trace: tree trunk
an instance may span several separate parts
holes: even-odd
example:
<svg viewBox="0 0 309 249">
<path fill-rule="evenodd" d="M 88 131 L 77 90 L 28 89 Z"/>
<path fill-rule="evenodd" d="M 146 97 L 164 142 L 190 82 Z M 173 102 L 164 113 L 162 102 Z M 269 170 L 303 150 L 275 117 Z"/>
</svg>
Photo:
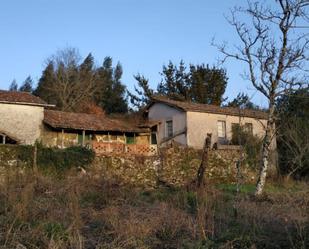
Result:
<svg viewBox="0 0 309 249">
<path fill-rule="evenodd" d="M 207 136 L 205 140 L 203 151 L 202 160 L 200 166 L 198 170 L 197 177 L 197 187 L 199 188 L 203 184 L 204 176 L 205 171 L 208 163 L 208 157 L 209 151 L 211 144 L 211 138 L 212 134 L 207 134 Z"/>
<path fill-rule="evenodd" d="M 255 196 L 260 196 L 263 192 L 266 180 L 268 167 L 269 165 L 269 158 L 271 146 L 272 138 L 273 140 L 274 130 L 274 123 L 275 109 L 275 105 L 271 102 L 269 110 L 269 114 L 266 129 L 266 133 L 263 141 L 262 150 L 262 156 L 260 164 L 260 170 L 258 179 L 255 192 Z"/>
</svg>

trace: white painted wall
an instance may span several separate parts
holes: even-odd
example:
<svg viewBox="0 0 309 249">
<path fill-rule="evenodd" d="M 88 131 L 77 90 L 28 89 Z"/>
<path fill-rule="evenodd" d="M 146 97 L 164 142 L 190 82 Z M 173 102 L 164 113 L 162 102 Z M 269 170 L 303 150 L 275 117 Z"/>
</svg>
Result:
<svg viewBox="0 0 309 249">
<path fill-rule="evenodd" d="M 2 132 L 8 135 L 10 135 L 14 138 L 18 139 L 22 144 L 33 144 L 36 140 L 40 138 L 42 122 L 44 117 L 44 108 L 37 106 L 20 105 L 14 104 L 8 104 L 0 103 L 0 133 Z"/>
<path fill-rule="evenodd" d="M 188 127 L 187 136 L 187 140 L 188 146 L 200 149 L 203 147 L 204 141 L 206 137 L 207 133 L 212 133 L 212 143 L 217 142 L 218 136 L 217 121 L 221 120 L 226 122 L 226 136 L 229 141 L 232 137 L 232 123 L 239 123 L 239 117 L 227 115 L 195 112 L 187 112 L 187 129 Z M 266 126 L 266 120 L 259 120 L 252 118 L 242 117 L 240 121 L 242 125 L 246 123 L 252 123 L 253 127 L 253 134 L 258 136 L 262 138 L 265 133 L 264 126 Z"/>
<path fill-rule="evenodd" d="M 158 127 L 158 133 L 157 135 L 158 141 L 159 144 L 165 136 L 166 138 L 166 121 L 171 120 L 173 120 L 173 132 L 176 133 L 185 129 L 186 127 L 186 113 L 182 111 L 164 104 L 158 103 L 154 103 L 149 109 L 148 117 L 150 121 L 151 120 L 160 121 L 160 123 Z M 187 139 L 185 134 L 175 137 L 174 141 L 184 145 L 187 145 Z"/>
</svg>

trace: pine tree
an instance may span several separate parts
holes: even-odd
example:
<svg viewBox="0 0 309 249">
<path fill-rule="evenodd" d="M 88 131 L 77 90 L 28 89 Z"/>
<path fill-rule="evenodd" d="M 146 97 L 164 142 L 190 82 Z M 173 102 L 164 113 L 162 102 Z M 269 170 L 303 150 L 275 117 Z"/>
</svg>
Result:
<svg viewBox="0 0 309 249">
<path fill-rule="evenodd" d="M 137 82 L 137 86 L 134 86 L 134 91 L 135 89 L 136 94 L 132 93 L 129 91 L 127 92 L 130 100 L 130 103 L 135 107 L 139 109 L 140 109 L 145 106 L 149 103 L 151 98 L 154 94 L 154 90 L 151 89 L 149 85 L 149 80 L 144 77 L 143 75 L 138 74 L 134 76 L 134 77 Z"/>
<path fill-rule="evenodd" d="M 56 80 L 55 79 L 54 64 L 50 61 L 47 65 L 45 69 L 43 70 L 41 78 L 39 80 L 37 88 L 34 90 L 33 94 L 40 97 L 48 103 L 58 105 L 59 103 L 59 97 L 54 93 L 53 88 L 54 90 Z"/>
<path fill-rule="evenodd" d="M 157 87 L 157 91 L 152 90 L 149 85 L 149 81 L 143 76 L 139 75 L 135 76 L 137 83 L 137 88 L 135 85 L 135 90 L 136 94 L 128 92 L 131 104 L 136 107 L 140 108 L 146 105 L 152 95 L 159 95 L 167 97 L 174 100 L 183 101 L 190 101 L 196 103 L 220 105 L 226 100 L 223 97 L 227 84 L 228 79 L 225 70 L 220 68 L 205 66 L 204 64 L 198 65 L 190 65 L 189 70 L 181 60 L 178 66 L 174 64 L 170 61 L 166 67 L 164 64 L 161 74 L 162 78 Z"/>
<path fill-rule="evenodd" d="M 160 73 L 162 77 L 161 83 L 158 85 L 157 90 L 158 94 L 163 95 L 176 100 L 190 100 L 190 75 L 187 71 L 186 73 L 186 68 L 184 62 L 182 61 L 180 62 L 178 67 L 175 65 L 170 61 L 168 65 L 166 67 L 164 64 L 162 72 Z"/>
<path fill-rule="evenodd" d="M 18 85 L 15 79 L 11 82 L 11 83 L 9 87 L 9 91 L 18 91 Z"/>
<path fill-rule="evenodd" d="M 127 101 L 125 97 L 126 90 L 125 86 L 121 83 L 122 71 L 122 66 L 118 63 L 114 69 L 112 63 L 112 58 L 107 56 L 104 60 L 102 67 L 98 68 L 96 72 L 97 77 L 98 90 L 95 94 L 94 99 L 95 103 L 101 107 L 107 114 L 112 113 L 124 113 L 128 111 Z"/>
<path fill-rule="evenodd" d="M 256 105 L 252 102 L 250 100 L 249 96 L 247 94 L 243 93 L 239 93 L 236 98 L 235 97 L 232 101 L 228 102 L 226 106 L 229 107 L 237 107 L 243 109 L 252 109 L 259 110 L 260 108 L 260 107 Z"/>
<path fill-rule="evenodd" d="M 32 76 L 28 76 L 20 87 L 19 90 L 20 91 L 25 92 L 29 92 L 30 94 L 33 90 L 32 85 L 33 87 L 33 81 L 31 77 Z"/>
<path fill-rule="evenodd" d="M 220 68 L 211 67 L 211 68 L 207 65 L 202 64 L 200 65 L 190 65 L 190 83 L 189 81 L 190 88 L 190 97 L 191 101 L 198 103 L 218 105 L 221 105 L 224 100 L 223 96 L 226 88 L 228 79 L 226 75 L 226 71 Z"/>
</svg>

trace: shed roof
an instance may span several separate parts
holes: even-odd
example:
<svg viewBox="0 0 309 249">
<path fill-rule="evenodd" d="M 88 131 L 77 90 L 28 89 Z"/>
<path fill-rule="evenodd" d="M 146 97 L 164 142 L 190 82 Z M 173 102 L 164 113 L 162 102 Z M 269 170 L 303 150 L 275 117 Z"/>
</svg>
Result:
<svg viewBox="0 0 309 249">
<path fill-rule="evenodd" d="M 222 114 L 234 116 L 238 116 L 241 115 L 241 116 L 254 118 L 261 119 L 267 119 L 267 112 L 262 111 L 258 110 L 242 109 L 231 107 L 222 107 L 214 105 L 202 104 L 201 104 L 190 102 L 177 101 L 169 99 L 165 97 L 158 96 L 154 96 L 156 97 L 153 97 L 149 106 L 148 105 L 148 109 L 155 103 L 162 103 L 167 105 L 181 110 L 187 112 L 196 112 L 209 113 Z"/>
<path fill-rule="evenodd" d="M 23 105 L 42 106 L 54 106 L 48 104 L 43 100 L 40 98 L 35 96 L 30 93 L 26 92 L 12 91 L 8 91 L 0 90 L 0 103 L 17 104 Z"/>
<path fill-rule="evenodd" d="M 112 119 L 103 115 L 80 113 L 65 112 L 52 110 L 44 110 L 44 123 L 56 129 L 72 129 L 76 130 L 99 131 L 107 131 L 130 132 L 147 132 L 149 129 L 143 129 L 139 127 L 132 124 L 123 122 L 122 120 Z"/>
</svg>

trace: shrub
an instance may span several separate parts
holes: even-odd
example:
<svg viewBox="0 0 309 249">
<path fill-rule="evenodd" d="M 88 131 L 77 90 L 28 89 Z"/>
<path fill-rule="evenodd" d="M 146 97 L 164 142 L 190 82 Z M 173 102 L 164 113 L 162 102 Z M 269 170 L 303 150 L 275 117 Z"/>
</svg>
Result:
<svg viewBox="0 0 309 249">
<path fill-rule="evenodd" d="M 232 128 L 232 138 L 231 143 L 234 145 L 241 145 L 244 147 L 247 157 L 246 156 L 246 161 L 251 168 L 256 168 L 260 159 L 260 155 L 262 143 L 262 139 L 254 135 L 249 131 L 246 130 L 244 126 L 236 125 L 235 124 Z"/>
<path fill-rule="evenodd" d="M 0 161 L 2 165 L 0 166 L 3 166 L 12 161 L 16 160 L 18 165 L 19 162 L 23 165 L 31 166 L 33 162 L 33 147 L 28 145 L 11 145 L 7 144 L 5 145 L 1 145 L 0 148 Z"/>
<path fill-rule="evenodd" d="M 63 170 L 68 169 L 74 167 L 80 167 L 84 168 L 92 162 L 95 156 L 93 151 L 84 147 L 70 147 L 65 149 L 51 148 L 47 148 L 40 146 L 38 148 L 38 166 L 43 168 L 47 167 L 51 167 L 56 169 Z"/>
</svg>

